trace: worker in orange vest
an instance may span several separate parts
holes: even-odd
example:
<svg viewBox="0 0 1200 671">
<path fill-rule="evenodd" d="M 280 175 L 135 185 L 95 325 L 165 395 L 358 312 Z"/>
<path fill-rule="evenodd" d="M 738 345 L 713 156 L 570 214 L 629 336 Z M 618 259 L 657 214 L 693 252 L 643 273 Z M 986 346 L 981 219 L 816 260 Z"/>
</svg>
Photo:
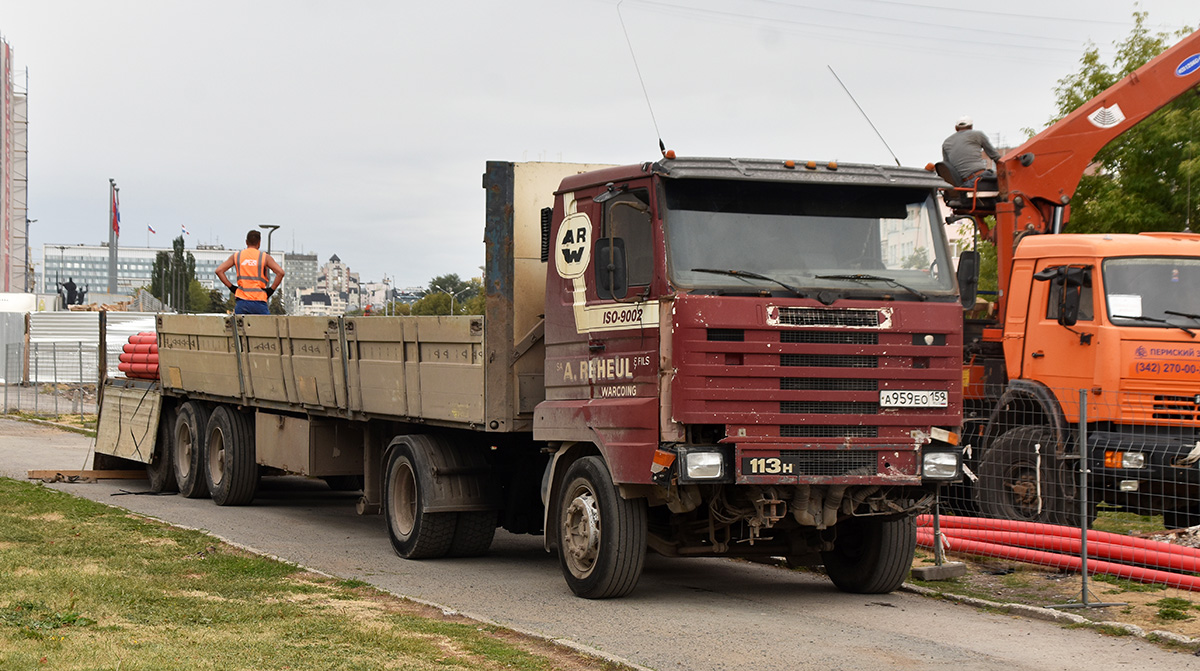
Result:
<svg viewBox="0 0 1200 671">
<path fill-rule="evenodd" d="M 232 255 L 215 269 L 215 273 L 222 283 L 233 292 L 236 299 L 234 314 L 269 314 L 268 301 L 280 284 L 284 276 L 284 270 L 269 254 L 260 251 L 261 235 L 258 230 L 252 229 L 246 235 L 246 249 Z M 236 285 L 230 282 L 226 274 L 230 268 L 236 268 L 237 277 Z M 268 287 L 269 278 L 268 273 L 273 273 L 274 276 Z"/>
</svg>

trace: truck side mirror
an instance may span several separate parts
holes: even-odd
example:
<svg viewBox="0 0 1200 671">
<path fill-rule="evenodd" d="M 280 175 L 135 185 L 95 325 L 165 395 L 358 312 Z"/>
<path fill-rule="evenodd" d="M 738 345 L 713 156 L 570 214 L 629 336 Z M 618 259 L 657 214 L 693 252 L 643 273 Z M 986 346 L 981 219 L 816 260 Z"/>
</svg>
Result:
<svg viewBox="0 0 1200 671">
<path fill-rule="evenodd" d="M 598 297 L 602 299 L 624 299 L 628 292 L 626 260 L 623 238 L 605 238 L 597 241 L 595 259 L 596 270 L 597 292 Z"/>
<path fill-rule="evenodd" d="M 1043 269 L 1034 275 L 1034 279 L 1040 281 L 1051 281 L 1054 288 L 1053 292 L 1058 294 L 1057 320 L 1060 325 L 1067 327 L 1074 326 L 1078 320 L 1083 287 L 1091 287 L 1091 276 L 1090 269 L 1083 267 L 1060 266 Z"/>
<path fill-rule="evenodd" d="M 960 255 L 957 270 L 957 281 L 961 303 L 964 309 L 969 309 L 973 307 L 977 296 L 979 273 L 979 256 L 976 250 L 964 250 Z"/>
</svg>

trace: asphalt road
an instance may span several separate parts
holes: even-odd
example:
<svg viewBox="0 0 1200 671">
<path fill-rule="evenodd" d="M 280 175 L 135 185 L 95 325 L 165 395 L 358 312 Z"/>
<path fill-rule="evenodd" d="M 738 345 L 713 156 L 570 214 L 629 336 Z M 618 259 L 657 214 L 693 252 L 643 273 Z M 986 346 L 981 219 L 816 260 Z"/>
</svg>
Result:
<svg viewBox="0 0 1200 671">
<path fill-rule="evenodd" d="M 996 614 L 907 593 L 865 596 L 839 593 L 825 578 L 751 563 L 706 559 L 669 559 L 651 555 L 636 592 L 622 600 L 588 601 L 573 597 L 562 579 L 556 558 L 542 550 L 542 538 L 499 533 L 490 555 L 477 559 L 405 561 L 393 554 L 381 516 L 359 517 L 353 510 L 357 496 L 329 491 L 323 483 L 295 478 L 267 478 L 253 506 L 221 508 L 206 500 L 132 494 L 147 489 L 144 481 L 103 481 L 98 484 L 51 484 L 57 489 L 185 526 L 206 530 L 220 537 L 339 577 L 360 579 L 394 593 L 435 603 L 469 616 L 595 649 L 616 659 L 654 669 L 752 669 L 756 671 L 909 669 L 1062 670 L 1200 668 L 1200 657 L 1170 652 L 1136 638 L 1116 638 L 1036 620 Z M 83 469 L 92 439 L 0 418 L 0 476 L 24 479 L 28 469 Z"/>
</svg>

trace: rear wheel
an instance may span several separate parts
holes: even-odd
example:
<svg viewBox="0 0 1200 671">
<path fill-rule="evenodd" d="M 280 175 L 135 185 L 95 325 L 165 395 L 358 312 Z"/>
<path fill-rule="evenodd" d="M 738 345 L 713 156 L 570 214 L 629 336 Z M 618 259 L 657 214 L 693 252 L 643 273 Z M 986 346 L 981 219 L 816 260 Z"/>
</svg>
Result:
<svg viewBox="0 0 1200 671">
<path fill-rule="evenodd" d="M 837 535 L 833 549 L 821 553 L 827 573 L 834 584 L 843 592 L 866 594 L 878 594 L 892 592 L 901 585 L 910 571 L 915 551 L 916 539 L 915 517 L 886 520 L 875 517 L 849 518 L 836 524 Z"/>
<path fill-rule="evenodd" d="M 621 498 L 602 459 L 593 456 L 579 459 L 567 470 L 556 507 L 559 536 L 558 550 L 563 574 L 571 590 L 578 596 L 586 598 L 607 598 L 627 595 L 635 588 L 643 568 L 647 541 L 647 513 L 643 500 L 628 500 Z"/>
<path fill-rule="evenodd" d="M 447 554 L 452 557 L 471 557 L 485 555 L 493 542 L 497 523 L 497 515 L 496 511 L 457 512 L 457 521 L 454 536 Z"/>
<path fill-rule="evenodd" d="M 454 540 L 458 513 L 450 512 L 428 513 L 424 511 L 423 491 L 432 473 L 421 453 L 405 442 L 396 442 L 389 451 L 385 471 L 383 496 L 385 517 L 392 546 L 398 555 L 407 559 L 443 557 L 448 553 Z"/>
<path fill-rule="evenodd" d="M 172 457 L 179 493 L 188 498 L 201 498 L 209 495 L 205 471 L 204 444 L 210 412 L 207 406 L 198 401 L 188 401 L 181 406 L 175 421 Z"/>
<path fill-rule="evenodd" d="M 161 411 L 155 451 L 150 462 L 146 466 L 147 477 L 149 482 L 150 490 L 154 492 L 172 492 L 179 491 L 175 476 L 171 445 L 174 431 L 175 412 L 164 407 Z"/>
<path fill-rule="evenodd" d="M 252 502 L 258 483 L 258 466 L 255 459 L 254 426 L 251 416 L 227 406 L 221 405 L 213 412 L 207 425 L 205 448 L 207 485 L 215 503 L 222 506 L 231 505 L 244 505 Z"/>
</svg>

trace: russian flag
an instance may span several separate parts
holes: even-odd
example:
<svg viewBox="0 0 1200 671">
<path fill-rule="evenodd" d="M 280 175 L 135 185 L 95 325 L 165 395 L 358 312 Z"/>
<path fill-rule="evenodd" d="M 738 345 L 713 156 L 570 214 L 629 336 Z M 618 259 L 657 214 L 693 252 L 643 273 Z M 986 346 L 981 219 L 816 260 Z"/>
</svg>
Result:
<svg viewBox="0 0 1200 671">
<path fill-rule="evenodd" d="M 119 203 L 119 198 L 115 187 L 112 191 L 112 221 L 111 223 L 113 232 L 119 237 L 120 222 Z"/>
<path fill-rule="evenodd" d="M 156 231 L 151 225 L 147 225 L 148 232 L 156 235 Z"/>
<path fill-rule="evenodd" d="M 187 230 L 185 225 L 181 225 L 181 229 L 183 234 L 187 235 L 191 235 L 190 234 Z"/>
</svg>

